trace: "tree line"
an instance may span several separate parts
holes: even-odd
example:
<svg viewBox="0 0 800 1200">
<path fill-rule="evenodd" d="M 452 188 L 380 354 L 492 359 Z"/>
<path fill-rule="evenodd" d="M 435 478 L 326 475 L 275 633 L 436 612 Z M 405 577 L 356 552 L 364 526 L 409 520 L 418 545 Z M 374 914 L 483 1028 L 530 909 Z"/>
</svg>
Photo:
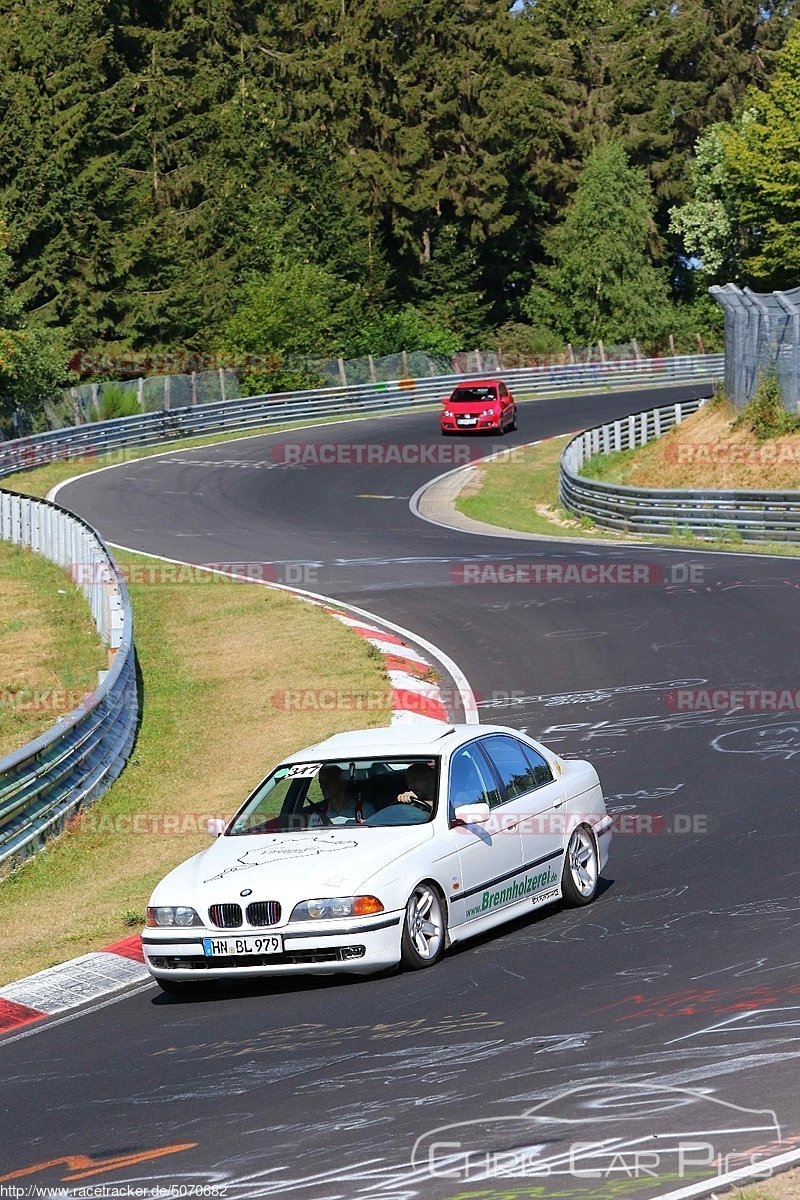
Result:
<svg viewBox="0 0 800 1200">
<path fill-rule="evenodd" d="M 50 385 L 71 352 L 181 349 L 274 352 L 280 362 L 302 357 L 498 345 L 530 352 L 601 340 L 663 347 L 670 333 L 684 340 L 719 323 L 705 288 L 726 274 L 768 286 L 793 274 L 800 214 L 800 180 L 791 179 L 800 121 L 800 51 L 792 23 L 793 0 L 580 0 L 517 0 L 320 0 L 0 0 L 0 402 L 20 404 Z"/>
</svg>

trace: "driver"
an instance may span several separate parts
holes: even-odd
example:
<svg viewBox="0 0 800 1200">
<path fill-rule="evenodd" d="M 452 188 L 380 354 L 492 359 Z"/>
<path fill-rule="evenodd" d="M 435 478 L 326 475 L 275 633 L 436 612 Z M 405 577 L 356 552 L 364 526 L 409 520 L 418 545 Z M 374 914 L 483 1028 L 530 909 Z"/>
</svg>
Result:
<svg viewBox="0 0 800 1200">
<path fill-rule="evenodd" d="M 318 778 L 323 797 L 322 802 L 316 805 L 309 819 L 308 826 L 354 823 L 362 823 L 376 811 L 370 802 L 352 798 L 348 793 L 346 776 L 342 768 L 335 764 L 326 764 L 320 770 Z"/>
<path fill-rule="evenodd" d="M 405 772 L 408 790 L 399 794 L 397 798 L 398 803 L 410 803 L 415 802 L 423 804 L 432 809 L 435 798 L 436 776 L 435 769 L 426 763 L 418 762 L 410 765 Z"/>
</svg>

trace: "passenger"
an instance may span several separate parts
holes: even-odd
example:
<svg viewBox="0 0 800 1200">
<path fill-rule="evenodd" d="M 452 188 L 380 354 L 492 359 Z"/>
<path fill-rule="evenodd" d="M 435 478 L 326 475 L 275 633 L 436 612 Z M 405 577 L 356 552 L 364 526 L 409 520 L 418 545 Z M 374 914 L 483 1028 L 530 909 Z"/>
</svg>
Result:
<svg viewBox="0 0 800 1200">
<path fill-rule="evenodd" d="M 320 770 L 318 778 L 323 797 L 322 802 L 315 805 L 309 821 L 309 826 L 354 823 L 362 823 L 376 811 L 370 802 L 354 798 L 348 793 L 347 779 L 342 768 L 335 764 L 326 764 Z"/>
<path fill-rule="evenodd" d="M 398 803 L 407 803 L 416 802 L 425 804 L 432 810 L 435 799 L 436 785 L 436 773 L 434 768 L 425 763 L 419 762 L 410 764 L 405 773 L 409 789 L 397 796 Z"/>
</svg>

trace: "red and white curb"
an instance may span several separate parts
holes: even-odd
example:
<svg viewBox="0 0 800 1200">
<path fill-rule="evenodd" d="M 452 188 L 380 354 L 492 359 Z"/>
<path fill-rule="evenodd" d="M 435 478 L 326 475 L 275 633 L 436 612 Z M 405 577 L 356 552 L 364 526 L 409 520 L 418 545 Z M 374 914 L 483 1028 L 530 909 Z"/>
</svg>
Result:
<svg viewBox="0 0 800 1200">
<path fill-rule="evenodd" d="M 449 719 L 448 708 L 443 699 L 439 683 L 434 680 L 435 670 L 433 664 L 419 651 L 411 647 L 398 636 L 359 620 L 338 609 L 326 606 L 324 610 L 366 640 L 382 654 L 391 689 L 392 724 L 407 722 L 421 716 L 445 721 Z"/>
<path fill-rule="evenodd" d="M 149 980 L 150 976 L 145 966 L 140 936 L 136 934 L 102 949 L 46 969 L 0 988 L 0 1034 L 13 1032 L 31 1024 L 76 1008 L 133 984 Z"/>
<path fill-rule="evenodd" d="M 149 982 L 151 977 L 145 965 L 140 936 L 136 934 L 102 949 L 46 969 L 0 988 L 0 1036 L 17 1032 L 34 1023 L 81 1007 L 135 984 Z M 446 721 L 450 719 L 433 661 L 389 629 L 370 624 L 369 618 L 354 615 L 310 594 L 281 588 L 318 607 L 350 628 L 382 654 L 391 689 L 390 700 L 392 725 L 425 718 Z M 462 688 L 460 695 L 466 696 L 469 688 Z"/>
</svg>

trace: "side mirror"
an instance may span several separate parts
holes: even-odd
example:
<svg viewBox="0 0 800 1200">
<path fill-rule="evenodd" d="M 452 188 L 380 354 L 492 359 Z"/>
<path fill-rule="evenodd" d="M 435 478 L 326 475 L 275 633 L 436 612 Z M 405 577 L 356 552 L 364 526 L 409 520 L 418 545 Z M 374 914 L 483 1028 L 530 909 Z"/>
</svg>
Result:
<svg viewBox="0 0 800 1200">
<path fill-rule="evenodd" d="M 223 818 L 216 817 L 214 818 L 209 818 L 207 822 L 207 831 L 210 836 L 214 837 L 218 837 L 222 835 L 227 827 L 227 821 Z"/>
<path fill-rule="evenodd" d="M 477 803 L 473 804 L 466 804 L 457 806 L 454 811 L 454 820 L 459 823 L 467 825 L 485 825 L 489 822 L 491 810 L 488 804 L 484 803 Z"/>
</svg>

